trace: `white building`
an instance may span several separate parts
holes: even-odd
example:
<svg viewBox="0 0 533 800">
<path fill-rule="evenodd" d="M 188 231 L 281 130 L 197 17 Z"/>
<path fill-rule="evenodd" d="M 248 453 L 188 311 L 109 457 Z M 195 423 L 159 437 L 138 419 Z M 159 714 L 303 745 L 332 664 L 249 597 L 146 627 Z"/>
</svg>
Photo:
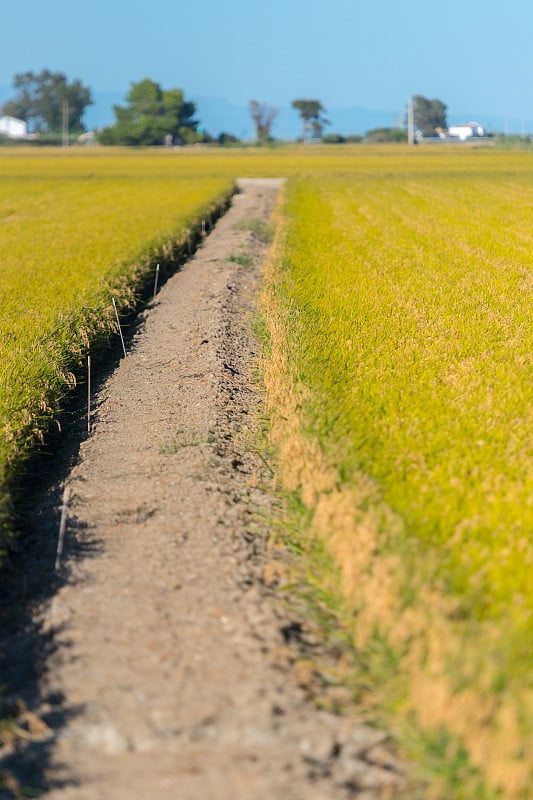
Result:
<svg viewBox="0 0 533 800">
<path fill-rule="evenodd" d="M 480 124 L 473 122 L 462 124 L 449 126 L 448 130 L 448 134 L 458 138 L 462 141 L 466 141 L 468 138 L 477 137 L 483 137 L 486 135 L 486 131 Z"/>
<path fill-rule="evenodd" d="M 25 121 L 9 116 L 2 116 L 0 119 L 0 133 L 11 138 L 25 138 L 27 135 L 27 124 Z"/>
</svg>

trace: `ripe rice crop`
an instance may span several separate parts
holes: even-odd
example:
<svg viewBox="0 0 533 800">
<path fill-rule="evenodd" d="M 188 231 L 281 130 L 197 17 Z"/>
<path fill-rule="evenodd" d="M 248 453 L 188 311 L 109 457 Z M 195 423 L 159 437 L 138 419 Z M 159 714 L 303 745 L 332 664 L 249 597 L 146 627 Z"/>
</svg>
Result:
<svg viewBox="0 0 533 800">
<path fill-rule="evenodd" d="M 529 797 L 533 760 L 533 541 L 533 327 L 531 315 L 533 287 L 533 161 L 524 155 L 519 170 L 491 154 L 451 154 L 445 170 L 445 156 L 405 152 L 379 170 L 367 171 L 356 161 L 344 175 L 301 178 L 289 184 L 283 213 L 286 218 L 269 274 L 265 308 L 272 339 L 272 355 L 266 374 L 284 485 L 298 493 L 313 514 L 311 532 L 325 541 L 337 559 L 344 592 L 354 613 L 354 642 L 377 671 L 388 660 L 387 681 L 396 687 L 395 705 L 435 737 L 451 734 L 448 756 L 465 751 L 491 786 L 505 791 L 505 797 Z M 487 797 L 462 785 L 460 797 Z"/>
<path fill-rule="evenodd" d="M 227 175 L 196 174 L 190 162 L 136 154 L 10 153 L 0 156 L 0 262 L 3 276 L 0 286 L 0 483 L 0 507 L 5 515 L 10 496 L 6 487 L 15 466 L 56 416 L 61 400 L 74 383 L 91 342 L 107 337 L 114 326 L 112 296 L 121 309 L 130 308 L 140 287 L 158 262 L 169 263 L 184 245 L 186 230 L 198 231 L 200 215 L 230 195 L 233 180 Z"/>
<path fill-rule="evenodd" d="M 343 147 L 186 151 L 0 152 L 0 301 L 0 525 L 13 471 L 57 415 L 63 397 L 81 374 L 88 347 L 107 337 L 114 326 L 110 296 L 127 309 L 156 263 L 179 255 L 187 228 L 197 227 L 205 208 L 228 196 L 235 176 L 289 176 L 285 216 L 268 277 L 265 310 L 271 329 L 272 355 L 266 376 L 273 413 L 273 435 L 279 445 L 281 477 L 312 512 L 312 534 L 322 539 L 337 559 L 348 609 L 354 614 L 354 639 L 370 672 L 384 674 L 396 708 L 433 734 L 450 762 L 466 752 L 492 786 L 504 786 L 505 797 L 528 797 L 533 734 L 531 541 L 532 505 L 532 328 L 530 318 L 532 271 L 530 219 L 533 209 L 533 161 L 528 153 L 502 153 L 464 148 Z M 493 797 L 470 789 L 462 772 L 459 788 L 446 797 Z"/>
</svg>

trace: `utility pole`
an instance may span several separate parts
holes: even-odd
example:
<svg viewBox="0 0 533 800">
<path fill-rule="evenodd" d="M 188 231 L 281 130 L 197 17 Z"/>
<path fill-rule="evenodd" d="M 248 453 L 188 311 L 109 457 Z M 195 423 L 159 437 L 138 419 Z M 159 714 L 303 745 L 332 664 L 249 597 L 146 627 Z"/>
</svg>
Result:
<svg viewBox="0 0 533 800">
<path fill-rule="evenodd" d="M 62 103 L 62 143 L 63 147 L 69 147 L 69 136 L 68 113 L 69 113 L 68 100 L 64 99 Z"/>
<path fill-rule="evenodd" d="M 408 98 L 407 111 L 407 116 L 408 138 L 408 144 L 413 145 L 415 140 L 414 139 L 414 115 L 413 104 L 411 94 Z"/>
</svg>

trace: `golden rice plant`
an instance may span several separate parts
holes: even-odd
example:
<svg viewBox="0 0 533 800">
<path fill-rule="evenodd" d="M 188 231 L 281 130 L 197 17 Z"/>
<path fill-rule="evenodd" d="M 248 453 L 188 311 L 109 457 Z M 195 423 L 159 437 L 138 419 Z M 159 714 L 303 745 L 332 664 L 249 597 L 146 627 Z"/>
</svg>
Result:
<svg viewBox="0 0 533 800">
<path fill-rule="evenodd" d="M 280 450 L 280 469 L 285 486 L 298 492 L 313 515 L 311 532 L 325 540 L 337 559 L 347 602 L 355 614 L 354 642 L 370 661 L 379 650 L 390 660 L 387 680 L 396 686 L 395 708 L 434 735 L 449 734 L 493 788 L 508 797 L 528 797 L 533 780 L 533 541 L 533 327 L 531 314 L 533 281 L 533 175 L 530 157 L 504 162 L 498 154 L 456 153 L 432 155 L 403 150 L 376 170 L 365 170 L 363 155 L 345 174 L 303 178 L 290 183 L 283 212 L 286 218 L 279 250 L 270 267 L 264 308 L 272 336 L 272 355 L 267 371 L 274 437 Z M 461 797 L 480 796 L 463 787 Z"/>
<path fill-rule="evenodd" d="M 5 525 L 9 495 L 7 487 L 13 471 L 57 415 L 61 400 L 72 385 L 91 344 L 108 336 L 114 328 L 112 297 L 121 311 L 132 307 L 144 282 L 152 275 L 156 262 L 168 264 L 185 249 L 188 232 L 196 237 L 202 215 L 227 201 L 232 189 L 232 177 L 196 171 L 190 160 L 169 160 L 135 153 L 103 154 L 8 152 L 0 155 L 0 259 L 2 278 L 0 285 L 0 487 L 0 514 Z"/>
<path fill-rule="evenodd" d="M 460 148 L 346 147 L 292 147 L 269 150 L 137 152 L 113 150 L 0 153 L 0 303 L 0 482 L 5 488 L 18 461 L 54 417 L 91 343 L 114 328 L 110 298 L 127 308 L 157 259 L 169 258 L 210 202 L 228 194 L 237 175 L 291 177 L 280 249 L 269 276 L 266 312 L 271 326 L 272 356 L 267 376 L 282 477 L 313 513 L 312 533 L 323 538 L 338 560 L 347 605 L 355 612 L 354 641 L 376 671 L 375 654 L 387 649 L 390 681 L 406 689 L 395 696 L 406 718 L 415 714 L 422 729 L 454 736 L 493 787 L 504 787 L 505 797 L 527 797 L 531 781 L 533 714 L 530 657 L 533 642 L 530 533 L 532 520 L 531 418 L 532 414 L 531 239 L 529 220 L 533 204 L 533 162 L 529 154 Z M 10 494 L 0 491 L 0 518 Z M 456 797 L 470 797 L 466 785 Z"/>
</svg>

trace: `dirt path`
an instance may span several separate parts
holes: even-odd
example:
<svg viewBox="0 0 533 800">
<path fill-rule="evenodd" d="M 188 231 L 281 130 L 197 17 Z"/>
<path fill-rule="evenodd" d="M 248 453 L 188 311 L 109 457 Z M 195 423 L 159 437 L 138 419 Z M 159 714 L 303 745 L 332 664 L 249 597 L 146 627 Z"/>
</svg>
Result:
<svg viewBox="0 0 533 800">
<path fill-rule="evenodd" d="M 264 532 L 257 528 L 258 511 L 271 502 L 260 485 L 262 466 L 245 434 L 260 400 L 251 375 L 257 346 L 250 338 L 249 316 L 259 265 L 266 249 L 250 231 L 242 230 L 242 220 L 268 220 L 276 198 L 279 181 L 241 181 L 241 193 L 190 262 L 164 286 L 152 308 L 146 311 L 128 354 L 100 392 L 93 433 L 81 446 L 81 458 L 66 480 L 73 494 L 66 540 L 72 554 L 82 549 L 86 556 L 67 559 L 68 579 L 39 616 L 40 627 L 52 642 L 40 688 L 39 716 L 50 726 L 44 794 L 52 800 L 127 800 L 158 798 L 237 800 L 323 800 L 356 796 L 362 798 L 390 797 L 403 781 L 397 764 L 383 743 L 383 733 L 312 707 L 295 677 L 287 644 L 300 631 L 260 579 L 267 558 Z"/>
</svg>

